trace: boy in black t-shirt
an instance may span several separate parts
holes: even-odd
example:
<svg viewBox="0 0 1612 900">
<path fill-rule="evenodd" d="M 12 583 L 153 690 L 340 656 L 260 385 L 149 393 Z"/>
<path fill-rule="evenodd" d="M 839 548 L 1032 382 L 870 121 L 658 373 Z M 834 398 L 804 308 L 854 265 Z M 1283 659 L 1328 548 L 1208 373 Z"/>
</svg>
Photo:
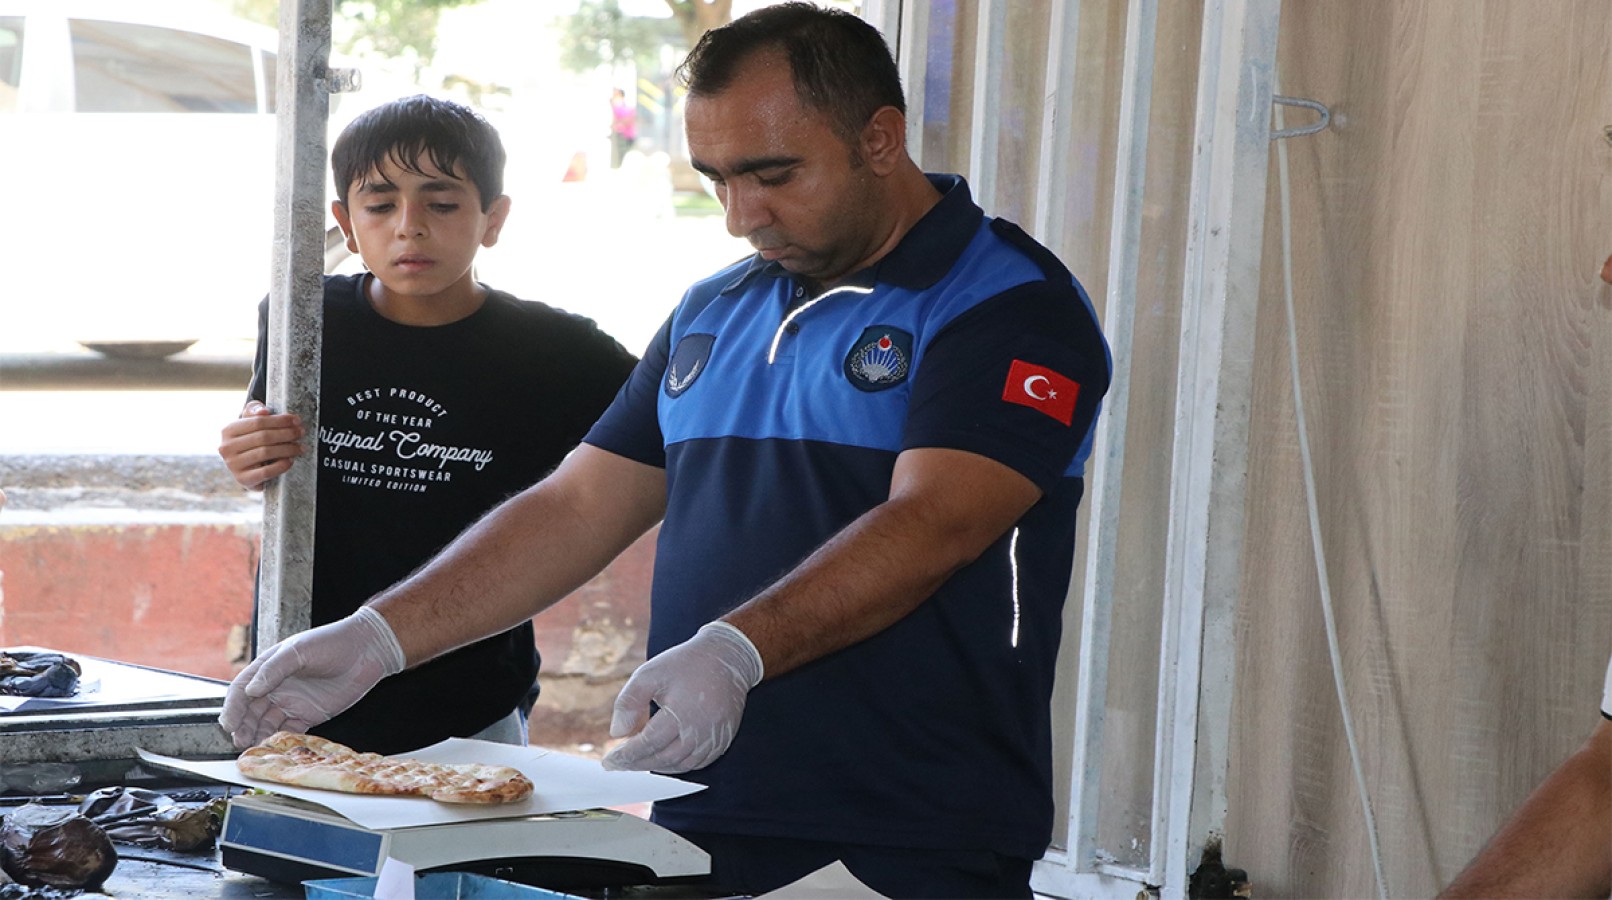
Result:
<svg viewBox="0 0 1612 900">
<path fill-rule="evenodd" d="M 546 474 L 571 450 L 612 399 L 636 360 L 589 320 L 491 289 L 475 281 L 471 267 L 478 249 L 495 245 L 511 206 L 501 187 L 505 154 L 496 130 L 475 112 L 451 102 L 416 95 L 365 112 L 345 129 L 333 148 L 334 216 L 368 271 L 360 276 L 326 276 L 325 285 L 312 624 L 340 620 L 423 563 L 487 510 Z M 413 750 L 455 735 L 525 742 L 522 702 L 534 685 L 538 664 L 530 622 L 386 679 L 359 703 L 313 731 L 361 750 L 390 753 Z M 265 408 L 267 300 L 260 308 L 257 360 L 247 402 L 239 418 L 224 427 L 219 452 L 240 485 L 253 490 L 286 471 L 305 451 L 301 419 Z"/>
</svg>

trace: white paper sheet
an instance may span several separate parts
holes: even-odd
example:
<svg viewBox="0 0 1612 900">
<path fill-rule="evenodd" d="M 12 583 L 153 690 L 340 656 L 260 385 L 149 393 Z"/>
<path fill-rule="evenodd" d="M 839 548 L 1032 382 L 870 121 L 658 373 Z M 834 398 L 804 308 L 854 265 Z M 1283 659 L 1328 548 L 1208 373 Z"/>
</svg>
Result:
<svg viewBox="0 0 1612 900">
<path fill-rule="evenodd" d="M 514 767 L 531 779 L 535 787 L 533 797 L 519 803 L 483 805 L 441 803 L 424 797 L 359 795 L 290 786 L 245 777 L 233 760 L 191 761 L 138 750 L 140 757 L 151 764 L 190 773 L 221 782 L 258 788 L 322 805 L 364 827 L 374 829 L 398 828 L 486 819 L 509 818 L 650 802 L 684 796 L 702 790 L 705 786 L 651 773 L 605 771 L 598 761 L 535 747 L 525 747 L 456 737 L 417 751 L 399 755 L 434 763 L 481 763 Z"/>
</svg>

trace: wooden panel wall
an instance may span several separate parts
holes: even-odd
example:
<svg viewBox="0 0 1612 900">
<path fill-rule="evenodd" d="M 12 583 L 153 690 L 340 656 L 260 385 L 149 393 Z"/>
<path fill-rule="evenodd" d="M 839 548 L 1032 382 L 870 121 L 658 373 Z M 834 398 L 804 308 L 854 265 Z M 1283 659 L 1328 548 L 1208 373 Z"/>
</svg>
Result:
<svg viewBox="0 0 1612 900">
<path fill-rule="evenodd" d="M 1290 0 L 1283 6 L 1280 72 L 1283 92 L 1328 103 L 1336 117 L 1331 131 L 1290 142 L 1298 336 L 1322 524 L 1348 687 L 1392 896 L 1429 896 L 1452 877 L 1526 793 L 1593 729 L 1612 635 L 1612 290 L 1595 277 L 1612 244 L 1612 151 L 1601 131 L 1612 122 L 1612 14 L 1605 0 Z M 1227 847 L 1228 863 L 1248 869 L 1258 897 L 1366 897 L 1376 890 L 1330 667 L 1302 490 L 1281 292 L 1280 217 L 1272 174 L 1257 357 Z"/>
</svg>

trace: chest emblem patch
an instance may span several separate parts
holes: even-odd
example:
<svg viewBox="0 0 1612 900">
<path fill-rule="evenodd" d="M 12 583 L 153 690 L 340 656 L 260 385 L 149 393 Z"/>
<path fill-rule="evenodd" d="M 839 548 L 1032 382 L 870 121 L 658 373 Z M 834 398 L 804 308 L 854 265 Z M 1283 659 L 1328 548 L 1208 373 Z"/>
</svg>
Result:
<svg viewBox="0 0 1612 900">
<path fill-rule="evenodd" d="M 912 335 L 892 326 L 876 325 L 866 329 L 854 343 L 844 362 L 844 372 L 852 384 L 862 391 L 873 392 L 885 390 L 899 385 L 907 380 L 910 370 L 912 347 Z"/>
<path fill-rule="evenodd" d="M 711 334 L 693 333 L 681 338 L 673 351 L 667 367 L 664 385 L 665 394 L 671 398 L 679 397 L 695 382 L 708 366 L 715 336 Z"/>
</svg>

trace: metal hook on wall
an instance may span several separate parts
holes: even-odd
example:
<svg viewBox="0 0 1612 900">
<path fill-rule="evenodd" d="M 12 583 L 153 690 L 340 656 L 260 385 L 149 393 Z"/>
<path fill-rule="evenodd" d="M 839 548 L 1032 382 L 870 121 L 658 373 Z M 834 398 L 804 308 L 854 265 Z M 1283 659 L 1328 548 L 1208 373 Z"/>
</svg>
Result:
<svg viewBox="0 0 1612 900">
<path fill-rule="evenodd" d="M 1329 109 L 1324 105 L 1316 101 L 1306 99 L 1277 95 L 1272 97 L 1273 103 L 1310 109 L 1319 114 L 1319 120 L 1309 125 L 1272 131 L 1271 139 L 1276 140 L 1313 134 L 1321 131 L 1329 126 L 1331 115 Z"/>
</svg>

